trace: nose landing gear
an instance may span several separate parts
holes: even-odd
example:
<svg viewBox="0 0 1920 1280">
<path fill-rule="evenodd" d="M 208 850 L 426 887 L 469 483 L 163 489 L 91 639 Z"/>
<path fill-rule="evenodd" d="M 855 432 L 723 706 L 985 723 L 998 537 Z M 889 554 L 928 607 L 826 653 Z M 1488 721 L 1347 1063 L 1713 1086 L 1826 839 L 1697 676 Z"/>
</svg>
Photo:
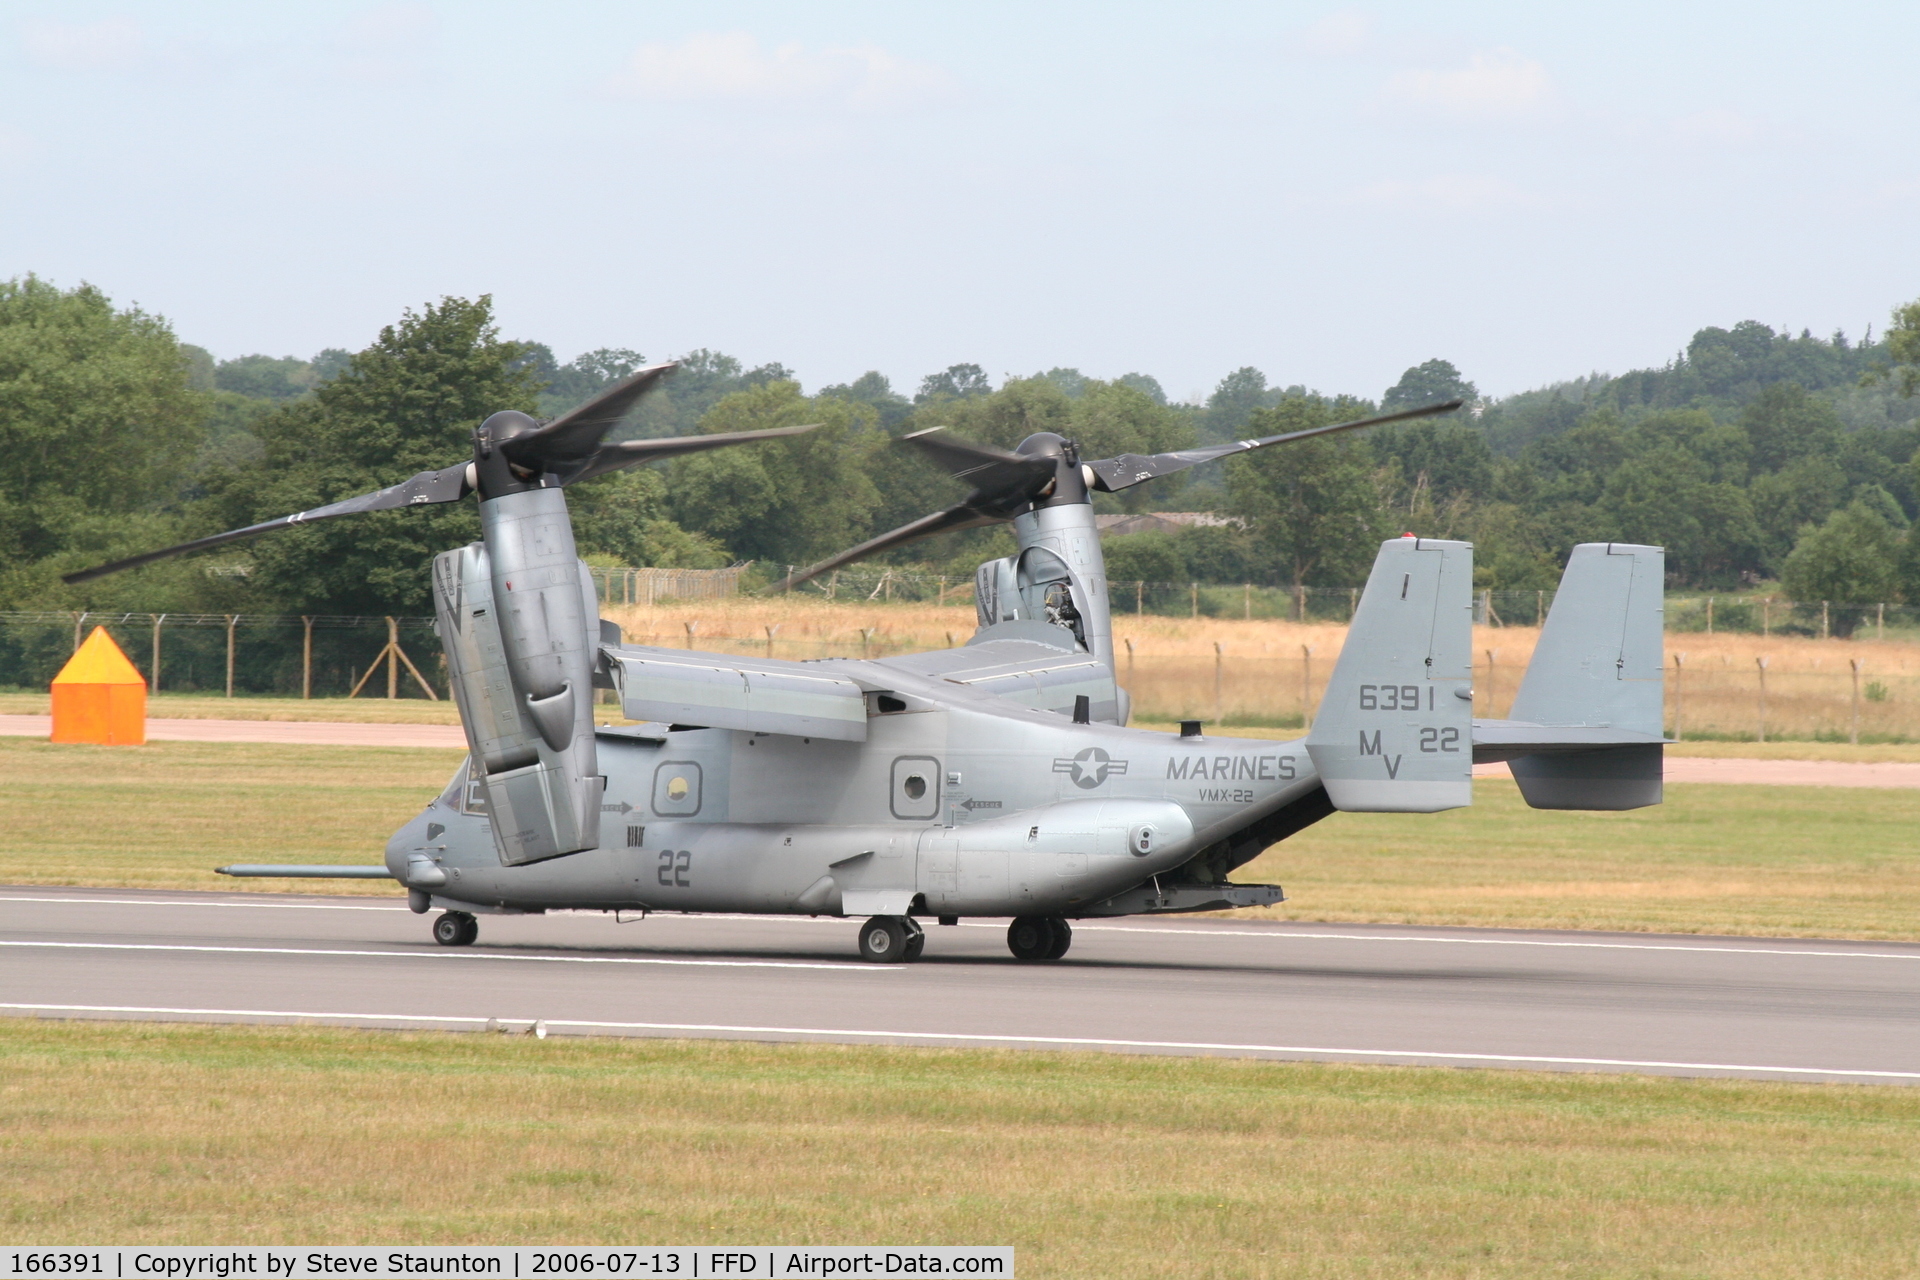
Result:
<svg viewBox="0 0 1920 1280">
<path fill-rule="evenodd" d="M 1023 961 L 1054 960 L 1062 958 L 1070 947 L 1072 935 L 1071 926 L 1064 917 L 1021 916 L 1012 921 L 1008 931 L 1008 946 L 1015 958 Z"/>
<path fill-rule="evenodd" d="M 470 946 L 478 937 L 478 922 L 472 914 L 461 911 L 447 911 L 437 918 L 432 925 L 433 939 L 442 946 Z"/>
</svg>

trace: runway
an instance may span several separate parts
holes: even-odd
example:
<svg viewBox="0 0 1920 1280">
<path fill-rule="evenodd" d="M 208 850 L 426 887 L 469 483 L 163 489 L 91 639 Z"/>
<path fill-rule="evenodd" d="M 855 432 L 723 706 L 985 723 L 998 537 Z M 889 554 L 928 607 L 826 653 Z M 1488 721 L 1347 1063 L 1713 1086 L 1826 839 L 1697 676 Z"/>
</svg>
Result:
<svg viewBox="0 0 1920 1280">
<path fill-rule="evenodd" d="M 1052 1049 L 1920 1084 L 1920 944 L 1329 925 L 1180 918 L 1077 923 L 1070 956 L 1055 964 L 1019 964 L 1006 953 L 1003 921 L 929 927 L 925 957 L 913 965 L 867 965 L 854 955 L 855 921 L 658 915 L 625 924 L 598 913 L 483 918 L 477 947 L 448 950 L 429 941 L 427 920 L 396 902 L 351 898 L 0 887 L 0 1016 L 318 1023 L 374 1027 L 541 1030 L 548 1033 Z"/>
</svg>

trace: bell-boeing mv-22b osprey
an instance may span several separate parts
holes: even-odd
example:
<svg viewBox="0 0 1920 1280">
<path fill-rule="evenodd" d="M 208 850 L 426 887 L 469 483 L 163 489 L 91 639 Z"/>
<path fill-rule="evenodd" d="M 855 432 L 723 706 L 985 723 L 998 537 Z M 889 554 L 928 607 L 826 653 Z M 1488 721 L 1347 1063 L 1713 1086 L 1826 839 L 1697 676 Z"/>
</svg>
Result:
<svg viewBox="0 0 1920 1280">
<path fill-rule="evenodd" d="M 1335 811 L 1428 813 L 1470 804 L 1472 761 L 1507 760 L 1529 805 L 1553 809 L 1627 809 L 1662 797 L 1662 550 L 1644 545 L 1576 546 L 1508 721 L 1472 718 L 1470 544 L 1405 536 L 1382 544 L 1318 714 L 1304 737 L 1288 742 L 1126 728 L 1129 696 L 1116 682 L 1105 572 L 1089 492 L 1112 492 L 1222 456 L 1459 407 L 1457 402 L 1293 433 L 1163 454 L 1082 461 L 1072 441 L 1041 432 L 1008 453 L 925 431 L 907 439 L 972 489 L 964 501 L 804 570 L 791 582 L 934 533 L 1010 520 L 1019 551 L 978 567 L 978 630 L 959 648 L 869 660 L 775 661 L 626 644 L 599 610 L 570 526 L 565 487 L 626 465 L 808 431 L 808 427 L 607 444 L 605 436 L 672 365 L 649 368 L 551 423 L 501 411 L 476 427 L 472 458 L 370 494 L 73 575 L 71 582 L 284 527 L 351 513 L 478 498 L 483 540 L 434 559 L 437 626 L 471 754 L 449 786 L 389 841 L 384 867 L 228 866 L 227 874 L 394 877 L 446 946 L 472 944 L 478 915 L 569 910 L 783 913 L 861 918 L 859 953 L 876 962 L 914 960 L 926 942 L 920 920 L 1013 916 L 1007 943 L 1019 960 L 1060 959 L 1076 919 L 1214 910 L 1282 901 L 1279 887 L 1233 883 L 1229 874 L 1267 848 Z M 596 728 L 590 706 L 597 689 L 614 689 L 632 725 Z"/>
</svg>

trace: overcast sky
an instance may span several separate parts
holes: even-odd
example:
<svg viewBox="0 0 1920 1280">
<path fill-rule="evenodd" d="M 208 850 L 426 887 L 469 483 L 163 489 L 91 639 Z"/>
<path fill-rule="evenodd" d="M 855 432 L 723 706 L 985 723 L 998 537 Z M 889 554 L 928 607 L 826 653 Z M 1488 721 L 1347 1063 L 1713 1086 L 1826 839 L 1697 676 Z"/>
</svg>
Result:
<svg viewBox="0 0 1920 1280">
<path fill-rule="evenodd" d="M 878 368 L 909 393 L 924 373 L 966 360 L 998 377 L 1066 364 L 1100 377 L 1146 371 L 1181 399 L 1252 363 L 1276 382 L 1377 396 L 1406 366 L 1441 355 L 1493 394 L 1666 361 L 1699 326 L 1743 320 L 1856 334 L 1920 292 L 1919 5 L 1721 3 L 1173 4 L 546 3 L 10 3 L 0 15 L 0 278 L 32 272 L 66 286 L 85 280 L 171 318 L 180 336 L 225 356 L 362 347 L 404 308 L 448 295 L 494 294 L 505 334 L 548 342 L 559 356 L 619 345 L 659 358 L 702 346 L 792 367 L 810 389 Z"/>
</svg>

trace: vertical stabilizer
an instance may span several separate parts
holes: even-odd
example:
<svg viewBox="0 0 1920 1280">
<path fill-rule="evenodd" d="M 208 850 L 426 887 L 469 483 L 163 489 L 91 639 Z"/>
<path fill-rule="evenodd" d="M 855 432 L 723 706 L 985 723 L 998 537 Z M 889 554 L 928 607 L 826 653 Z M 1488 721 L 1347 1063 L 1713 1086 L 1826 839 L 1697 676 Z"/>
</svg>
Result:
<svg viewBox="0 0 1920 1280">
<path fill-rule="evenodd" d="M 1524 797 L 1533 808 L 1615 810 L 1661 803 L 1662 793 L 1664 551 L 1658 547 L 1618 543 L 1576 545 L 1511 711 L 1512 726 L 1541 726 L 1537 740 L 1641 736 L 1650 740 L 1576 751 L 1564 745 L 1527 754 L 1504 752 Z M 1525 736 L 1508 729 L 1508 742 Z M 1552 733 L 1551 729 L 1588 731 Z"/>
<path fill-rule="evenodd" d="M 1471 667 L 1472 545 L 1408 537 L 1383 543 L 1306 743 L 1332 803 L 1341 810 L 1375 812 L 1432 812 L 1471 804 Z"/>
<path fill-rule="evenodd" d="M 1628 729 L 1658 734 L 1663 728 L 1663 633 L 1664 554 L 1662 548 L 1618 543 L 1591 543 L 1574 547 L 1554 602 L 1510 712 L 1512 720 L 1548 725 L 1582 725 Z"/>
</svg>

